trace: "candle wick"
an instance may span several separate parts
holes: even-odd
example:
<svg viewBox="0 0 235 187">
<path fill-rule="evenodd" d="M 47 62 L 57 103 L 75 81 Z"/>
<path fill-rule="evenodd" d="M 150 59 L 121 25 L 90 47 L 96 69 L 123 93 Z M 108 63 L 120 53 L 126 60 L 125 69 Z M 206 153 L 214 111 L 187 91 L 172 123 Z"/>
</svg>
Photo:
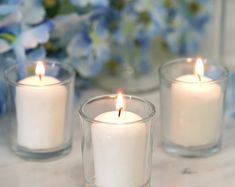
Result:
<svg viewBox="0 0 235 187">
<path fill-rule="evenodd" d="M 123 109 L 123 108 L 122 106 L 119 110 L 118 115 L 119 118 L 121 114 L 121 112 Z"/>
<path fill-rule="evenodd" d="M 41 74 L 38 75 L 41 82 L 42 79 L 42 75 Z"/>
<path fill-rule="evenodd" d="M 198 73 L 197 76 L 200 82 L 201 82 L 201 77 Z"/>
</svg>

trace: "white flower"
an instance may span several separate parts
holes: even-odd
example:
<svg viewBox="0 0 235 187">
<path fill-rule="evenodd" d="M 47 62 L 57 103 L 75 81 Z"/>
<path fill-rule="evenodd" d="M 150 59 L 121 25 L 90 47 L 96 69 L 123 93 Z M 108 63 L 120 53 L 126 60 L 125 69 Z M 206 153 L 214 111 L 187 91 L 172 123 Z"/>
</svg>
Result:
<svg viewBox="0 0 235 187">
<path fill-rule="evenodd" d="M 96 5 L 96 6 L 98 5 L 107 7 L 109 4 L 109 0 L 71 0 L 71 1 L 75 6 L 79 6 L 84 7 L 90 5 Z"/>
<path fill-rule="evenodd" d="M 40 0 L 23 0 L 21 8 L 20 12 L 21 10 L 24 19 L 22 20 L 24 23 L 25 24 L 30 24 L 28 25 L 36 24 L 42 21 L 43 21 L 45 15 L 45 11 L 42 5 Z"/>
</svg>

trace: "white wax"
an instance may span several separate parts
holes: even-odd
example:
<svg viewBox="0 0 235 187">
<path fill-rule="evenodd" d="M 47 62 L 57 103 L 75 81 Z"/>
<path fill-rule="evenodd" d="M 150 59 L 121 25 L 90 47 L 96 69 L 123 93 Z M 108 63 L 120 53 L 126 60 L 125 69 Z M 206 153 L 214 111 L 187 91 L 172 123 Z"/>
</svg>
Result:
<svg viewBox="0 0 235 187">
<path fill-rule="evenodd" d="M 19 82 L 23 86 L 18 86 L 16 92 L 16 102 L 17 124 L 17 140 L 19 145 L 26 147 L 30 149 L 46 149 L 55 148 L 63 144 L 64 135 L 65 115 L 67 91 L 64 85 L 52 85 L 60 82 L 60 81 L 52 77 L 47 76 L 43 76 L 41 81 L 38 76 L 33 76 L 24 79 Z"/>
<path fill-rule="evenodd" d="M 126 111 L 122 111 L 121 115 L 122 116 L 118 117 L 118 111 L 111 111 L 99 115 L 94 119 L 105 123 L 96 123 L 92 125 L 92 138 L 94 153 L 95 178 L 97 187 L 137 187 L 141 186 L 144 182 L 145 149 L 146 139 L 146 128 L 144 123 L 136 123 L 128 125 L 122 124 L 124 123 L 136 121 L 141 119 L 140 116 L 134 113 Z M 115 124 L 106 124 L 108 123 L 117 123 Z"/>
<path fill-rule="evenodd" d="M 210 144 L 214 142 L 218 139 L 221 130 L 220 125 L 222 122 L 222 114 L 223 106 L 222 108 L 223 93 L 219 85 L 215 83 L 207 83 L 211 81 L 211 79 L 207 77 L 202 76 L 200 81 L 197 75 L 185 75 L 177 78 L 177 80 L 183 82 L 177 82 L 172 84 L 171 110 L 170 129 L 169 136 L 171 141 L 176 144 L 187 147 L 196 146 L 201 146 Z"/>
</svg>

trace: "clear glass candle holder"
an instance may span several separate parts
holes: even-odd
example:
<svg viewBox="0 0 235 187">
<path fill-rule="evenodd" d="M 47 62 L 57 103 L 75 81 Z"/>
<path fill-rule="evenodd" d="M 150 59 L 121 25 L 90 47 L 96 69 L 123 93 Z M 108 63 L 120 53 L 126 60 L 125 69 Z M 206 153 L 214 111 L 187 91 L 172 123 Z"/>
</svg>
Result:
<svg viewBox="0 0 235 187">
<path fill-rule="evenodd" d="M 115 110 L 116 95 L 104 95 L 91 99 L 82 105 L 79 112 L 81 117 L 83 134 L 82 149 L 85 187 L 150 187 L 151 165 L 153 141 L 153 129 L 152 120 L 155 113 L 155 108 L 150 102 L 135 96 L 125 95 L 123 96 L 126 103 L 125 110 L 121 111 L 120 116 L 118 110 Z"/>
<path fill-rule="evenodd" d="M 36 75 L 37 71 L 36 63 L 24 64 L 18 64 L 11 67 L 5 71 L 5 78 L 9 85 L 11 96 L 9 100 L 10 104 L 10 111 L 9 113 L 12 124 L 11 136 L 12 138 L 12 145 L 13 149 L 17 155 L 26 159 L 48 159 L 65 155 L 70 152 L 72 145 L 71 124 L 71 120 L 74 80 L 75 75 L 72 68 L 67 65 L 48 60 L 41 60 L 44 71 L 40 74 Z"/>
<path fill-rule="evenodd" d="M 176 155 L 192 157 L 204 156 L 208 156 L 220 150 L 222 141 L 222 132 L 224 99 L 228 76 L 228 70 L 220 64 L 212 63 L 205 59 L 195 58 L 184 58 L 171 61 L 162 65 L 160 69 L 160 88 L 161 128 L 162 144 L 165 151 Z"/>
</svg>

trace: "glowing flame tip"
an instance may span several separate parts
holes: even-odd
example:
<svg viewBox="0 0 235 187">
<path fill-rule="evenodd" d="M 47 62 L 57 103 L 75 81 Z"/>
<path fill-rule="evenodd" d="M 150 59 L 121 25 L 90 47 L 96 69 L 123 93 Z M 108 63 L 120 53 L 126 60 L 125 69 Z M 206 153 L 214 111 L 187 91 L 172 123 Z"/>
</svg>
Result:
<svg viewBox="0 0 235 187">
<path fill-rule="evenodd" d="M 36 65 L 35 74 L 39 76 L 40 77 L 44 75 L 45 73 L 45 67 L 43 62 L 42 61 L 38 61 Z"/>
<path fill-rule="evenodd" d="M 201 58 L 198 58 L 196 61 L 195 67 L 195 71 L 194 74 L 200 77 L 202 77 L 204 74 L 204 66 L 203 62 Z"/>
<path fill-rule="evenodd" d="M 122 91 L 118 91 L 117 95 L 116 106 L 116 110 L 124 109 L 125 106 L 124 101 L 123 95 Z"/>
</svg>

